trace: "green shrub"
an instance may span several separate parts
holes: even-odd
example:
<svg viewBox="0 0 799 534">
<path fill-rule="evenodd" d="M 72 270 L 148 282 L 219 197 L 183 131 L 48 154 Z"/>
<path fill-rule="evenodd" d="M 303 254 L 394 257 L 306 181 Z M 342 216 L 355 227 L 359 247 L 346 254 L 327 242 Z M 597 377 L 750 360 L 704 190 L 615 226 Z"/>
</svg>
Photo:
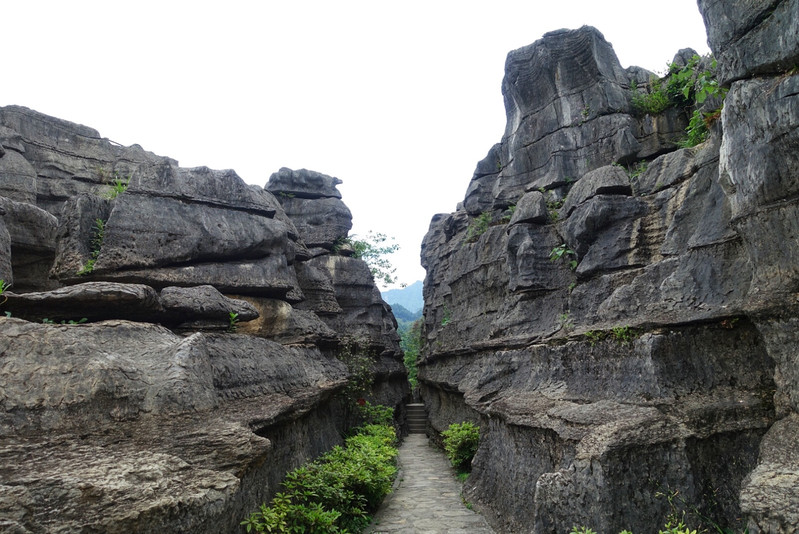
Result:
<svg viewBox="0 0 799 534">
<path fill-rule="evenodd" d="M 99 255 L 104 239 L 106 221 L 97 217 L 94 227 L 92 228 L 93 234 L 90 244 L 91 251 L 90 253 L 90 257 L 83 266 L 76 274 L 79 275 L 85 275 L 89 274 L 93 271 L 95 263 Z"/>
<path fill-rule="evenodd" d="M 377 424 L 367 424 L 358 428 L 357 433 L 346 440 L 344 447 L 337 446 L 317 459 L 287 474 L 282 484 L 284 491 L 276 495 L 269 506 L 263 505 L 242 522 L 247 531 L 265 532 L 318 533 L 361 532 L 370 522 L 369 514 L 375 510 L 390 491 L 396 474 L 396 435 L 392 426 Z M 393 420 L 393 410 L 389 407 L 382 410 L 372 407 L 374 412 L 385 418 L 387 413 Z"/>
<path fill-rule="evenodd" d="M 471 221 L 467 229 L 466 240 L 467 243 L 475 243 L 479 237 L 487 231 L 491 223 L 491 214 L 489 211 L 485 211 Z"/>
<path fill-rule="evenodd" d="M 477 451 L 479 440 L 479 427 L 469 422 L 465 422 L 460 424 L 454 423 L 449 426 L 448 430 L 441 433 L 444 438 L 444 445 L 446 453 L 453 467 L 459 470 L 469 470 L 471 462 Z"/>
<path fill-rule="evenodd" d="M 390 407 L 381 405 L 373 405 L 367 401 L 365 401 L 360 406 L 361 415 L 365 426 L 382 425 L 389 427 L 393 427 L 394 419 L 394 409 Z"/>
<path fill-rule="evenodd" d="M 106 198 L 113 200 L 126 191 L 130 182 L 132 175 L 128 175 L 127 179 L 123 179 L 115 172 L 115 177 L 110 185 L 111 189 L 106 193 Z"/>
</svg>

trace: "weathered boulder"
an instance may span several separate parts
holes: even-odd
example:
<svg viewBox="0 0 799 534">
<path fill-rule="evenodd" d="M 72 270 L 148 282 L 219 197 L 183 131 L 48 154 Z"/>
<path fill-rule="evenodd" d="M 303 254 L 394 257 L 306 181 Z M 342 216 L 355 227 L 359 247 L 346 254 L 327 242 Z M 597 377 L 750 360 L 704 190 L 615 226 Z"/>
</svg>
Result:
<svg viewBox="0 0 799 534">
<path fill-rule="evenodd" d="M 336 187 L 343 182 L 339 179 L 318 172 L 305 169 L 295 170 L 283 167 L 271 175 L 265 189 L 273 194 L 283 198 L 291 198 L 295 197 L 312 199 L 327 198 L 342 198 L 341 194 Z"/>
<path fill-rule="evenodd" d="M 21 137 L 15 132 L 5 127 L 0 126 L 0 195 L 15 201 L 36 204 L 36 171 L 19 151 L 24 151 L 21 141 Z"/>
<path fill-rule="evenodd" d="M 211 285 L 204 285 L 194 287 L 166 287 L 159 293 L 159 300 L 166 314 L 163 321 L 171 323 L 178 322 L 180 328 L 188 328 L 211 324 L 220 325 L 229 329 L 234 329 L 237 323 L 255 320 L 260 314 L 248 301 L 230 298 L 223 295 Z"/>
<path fill-rule="evenodd" d="M 317 247 L 329 251 L 342 244 L 352 226 L 352 214 L 341 200 L 341 195 L 336 186 L 342 182 L 337 178 L 304 169 L 297 171 L 283 168 L 271 176 L 264 189 L 275 194 L 286 213 L 296 226 L 300 238 L 305 245 L 312 248 Z"/>
<path fill-rule="evenodd" d="M 156 291 L 149 286 L 103 282 L 86 282 L 45 292 L 9 293 L 7 301 L 3 307 L 3 311 L 9 311 L 13 317 L 35 322 L 50 321 L 94 321 L 106 319 L 151 320 L 155 321 L 156 317 L 163 316 L 164 308 Z"/>
<path fill-rule="evenodd" d="M 0 504 L 6 526 L 38 531 L 52 530 L 56 527 L 76 532 L 182 530 L 212 533 L 234 531 L 242 517 L 275 491 L 281 470 L 305 456 L 317 454 L 337 441 L 335 423 L 319 402 L 345 384 L 346 370 L 339 361 L 325 357 L 313 348 L 288 348 L 257 337 L 236 335 L 179 337 L 158 326 L 116 321 L 87 325 L 39 325 L 15 319 L 1 318 L 4 335 L 0 341 L 4 362 L 0 379 L 5 393 L 3 414 L 0 418 L 2 486 Z M 286 439 L 297 439 L 308 424 L 317 428 L 317 437 L 287 448 Z M 282 429 L 283 422 L 291 422 L 292 433 Z M 50 439 L 41 432 L 48 429 L 56 431 Z"/>
<path fill-rule="evenodd" d="M 44 288 L 51 287 L 56 284 L 49 279 L 49 271 L 55 255 L 58 220 L 51 214 L 26 202 L 18 202 L 0 196 L 0 217 L 4 222 L 10 238 L 10 253 L 7 257 L 14 272 L 14 284 L 17 291 L 30 290 L 39 287 Z"/>
<path fill-rule="evenodd" d="M 795 68 L 799 59 L 799 41 L 796 37 L 799 32 L 799 21 L 795 15 L 799 10 L 799 0 L 765 0 L 761 2 L 753 2 L 746 0 L 698 0 L 699 8 L 704 18 L 708 34 L 708 43 L 718 61 L 721 83 L 727 85 L 736 80 L 762 74 L 773 75 Z"/>
<path fill-rule="evenodd" d="M 313 312 L 295 307 L 284 301 L 275 299 L 264 299 L 256 297 L 246 297 L 247 302 L 258 312 L 258 318 L 238 327 L 239 332 L 267 338 L 285 345 L 291 345 L 314 344 L 325 348 L 338 343 L 337 333 L 329 327 Z"/>
</svg>

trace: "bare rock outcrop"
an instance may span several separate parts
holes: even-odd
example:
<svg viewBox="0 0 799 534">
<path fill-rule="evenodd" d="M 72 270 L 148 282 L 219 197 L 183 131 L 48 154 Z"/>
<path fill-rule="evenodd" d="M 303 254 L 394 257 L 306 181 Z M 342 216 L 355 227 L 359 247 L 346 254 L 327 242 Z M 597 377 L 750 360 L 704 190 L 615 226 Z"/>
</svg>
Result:
<svg viewBox="0 0 799 534">
<path fill-rule="evenodd" d="M 335 202 L 336 232 L 317 240 L 315 204 L 292 204 L 290 215 L 270 191 L 247 184 L 233 171 L 179 167 L 176 161 L 102 139 L 96 130 L 11 105 L 0 110 L 0 278 L 5 284 L 0 308 L 0 532 L 236 532 L 243 518 L 274 495 L 284 474 L 339 443 L 354 419 L 355 393 L 374 402 L 400 408 L 409 392 L 394 320 L 363 260 L 338 255 L 334 242 L 346 239 L 352 218 L 335 186 L 341 181 L 316 172 L 280 170 L 280 186 L 310 202 Z M 366 364 L 356 377 L 350 361 L 355 354 Z M 356 378 L 361 389 L 348 387 Z"/>
<path fill-rule="evenodd" d="M 710 113 L 722 100 L 676 105 L 658 113 L 641 111 L 634 96 L 652 75 L 638 68 L 621 69 L 610 45 L 593 27 L 553 32 L 508 56 L 503 84 L 507 119 L 505 135 L 478 164 L 459 211 L 434 216 L 421 251 L 425 277 L 425 344 L 418 374 L 434 431 L 444 431 L 450 423 L 470 420 L 481 424 L 481 442 L 465 492 L 503 532 L 565 533 L 574 525 L 587 525 L 600 532 L 656 530 L 671 508 L 666 496 L 678 494 L 692 521 L 710 517 L 719 527 L 754 532 L 795 532 L 799 469 L 791 424 L 796 414 L 796 293 L 799 286 L 797 208 L 797 59 L 796 2 L 721 2 L 699 1 L 718 63 L 717 77 L 729 88 L 721 113 Z M 677 146 L 694 111 L 706 113 L 710 137 L 690 149 Z M 712 75 L 714 66 L 706 59 L 693 64 L 690 49 L 675 55 L 676 70 L 688 65 Z"/>
</svg>

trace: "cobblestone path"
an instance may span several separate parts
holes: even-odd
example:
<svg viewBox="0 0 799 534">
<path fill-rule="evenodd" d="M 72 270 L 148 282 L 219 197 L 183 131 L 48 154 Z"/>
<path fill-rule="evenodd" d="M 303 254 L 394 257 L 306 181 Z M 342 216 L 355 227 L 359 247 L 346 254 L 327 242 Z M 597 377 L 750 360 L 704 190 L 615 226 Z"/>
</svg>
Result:
<svg viewBox="0 0 799 534">
<path fill-rule="evenodd" d="M 372 534 L 390 533 L 395 534 L 494 534 L 481 515 L 466 508 L 460 497 L 461 485 L 454 477 L 448 461 L 443 452 L 428 444 L 428 438 L 422 434 L 410 434 L 399 448 L 399 486 L 385 500 L 366 532 Z"/>
</svg>

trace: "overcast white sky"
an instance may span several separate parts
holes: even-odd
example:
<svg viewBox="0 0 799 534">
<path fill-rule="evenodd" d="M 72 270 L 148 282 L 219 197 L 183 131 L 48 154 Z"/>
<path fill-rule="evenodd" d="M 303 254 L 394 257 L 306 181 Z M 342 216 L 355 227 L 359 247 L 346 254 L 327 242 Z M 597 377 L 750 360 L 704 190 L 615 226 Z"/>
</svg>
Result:
<svg viewBox="0 0 799 534">
<path fill-rule="evenodd" d="M 95 128 L 105 137 L 125 145 L 138 144 L 150 151 L 177 159 L 183 167 L 234 168 L 246 182 L 263 185 L 278 167 L 308 168 L 341 178 L 343 199 L 353 213 L 354 233 L 364 235 L 371 229 L 395 237 L 402 250 L 392 258 L 402 282 L 411 283 L 425 276 L 419 264 L 420 244 L 434 213 L 451 212 L 463 198 L 475 165 L 501 137 L 506 123 L 500 87 L 506 54 L 555 29 L 594 25 L 612 44 L 622 64 L 662 71 L 678 49 L 689 47 L 708 54 L 704 27 L 695 0 L 644 0 L 476 1 L 462 0 L 214 1 L 68 1 L 2 1 L 0 43 L 4 53 L 0 105 L 16 104 Z"/>
</svg>

